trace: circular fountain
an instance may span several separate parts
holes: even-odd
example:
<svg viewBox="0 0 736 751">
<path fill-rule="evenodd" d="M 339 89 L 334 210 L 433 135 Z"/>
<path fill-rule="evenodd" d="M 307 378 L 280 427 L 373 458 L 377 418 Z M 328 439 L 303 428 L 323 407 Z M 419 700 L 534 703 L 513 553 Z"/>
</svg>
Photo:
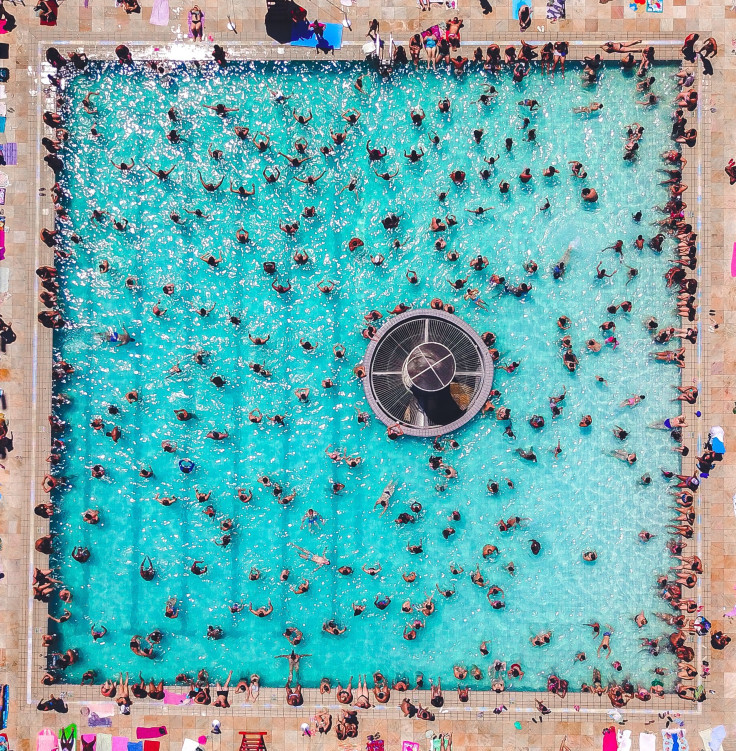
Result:
<svg viewBox="0 0 736 751">
<path fill-rule="evenodd" d="M 400 315 L 384 324 L 368 346 L 363 362 L 367 373 L 363 382 L 369 404 L 378 418 L 386 425 L 399 424 L 406 435 L 432 437 L 454 431 L 469 421 L 482 407 L 492 387 L 493 375 L 493 362 L 487 348 L 478 334 L 459 317 L 442 311 L 427 309 L 418 309 Z"/>
</svg>

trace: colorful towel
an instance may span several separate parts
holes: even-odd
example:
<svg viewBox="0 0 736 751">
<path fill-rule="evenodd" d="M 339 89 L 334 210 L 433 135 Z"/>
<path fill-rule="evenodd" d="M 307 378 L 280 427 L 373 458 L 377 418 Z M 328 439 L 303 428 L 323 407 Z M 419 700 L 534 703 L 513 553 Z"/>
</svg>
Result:
<svg viewBox="0 0 736 751">
<path fill-rule="evenodd" d="M 411 741 L 402 741 L 402 751 L 419 751 L 420 748 L 418 743 Z"/>
<path fill-rule="evenodd" d="M 8 165 L 12 166 L 17 165 L 17 143 L 6 143 L 4 144 L 0 144 L 0 165 Z"/>
<path fill-rule="evenodd" d="M 84 705 L 89 709 L 90 713 L 94 712 L 99 718 L 115 717 L 115 710 L 116 704 L 113 702 L 88 702 Z"/>
<path fill-rule="evenodd" d="M 112 736 L 112 751 L 128 751 L 128 738 L 120 736 Z"/>
<path fill-rule="evenodd" d="M 189 703 L 189 698 L 187 693 L 180 693 L 170 692 L 165 690 L 163 703 L 171 705 L 179 705 Z"/>
<path fill-rule="evenodd" d="M 653 13 L 663 13 L 663 4 L 662 0 L 647 0 L 646 5 L 646 11 Z"/>
<path fill-rule="evenodd" d="M 46 0 L 46 7 L 41 11 L 42 15 L 40 22 L 40 25 L 45 26 L 56 26 L 58 15 L 58 3 L 54 0 Z"/>
<path fill-rule="evenodd" d="M 143 742 L 137 741 L 130 741 L 129 739 L 127 751 L 143 751 Z"/>
<path fill-rule="evenodd" d="M 725 726 L 721 725 L 714 728 L 710 728 L 698 732 L 704 744 L 704 748 L 710 751 L 722 751 L 722 742 L 726 735 Z"/>
<path fill-rule="evenodd" d="M 87 724 L 90 728 L 105 727 L 112 727 L 112 717 L 102 717 L 98 716 L 95 712 L 90 712 L 89 716 L 87 720 Z"/>
<path fill-rule="evenodd" d="M 188 16 L 188 38 L 194 38 L 194 35 L 192 31 L 192 26 L 191 11 L 189 11 Z M 202 12 L 200 8 L 201 15 L 202 37 L 203 39 L 204 29 L 205 15 L 203 11 Z"/>
<path fill-rule="evenodd" d="M 38 732 L 36 747 L 37 751 L 56 751 L 58 748 L 58 739 L 56 733 L 52 730 L 48 728 L 44 728 Z"/>
<path fill-rule="evenodd" d="M 519 13 L 520 9 L 525 5 L 532 9 L 530 0 L 514 0 L 513 7 L 513 18 L 518 21 Z"/>
<path fill-rule="evenodd" d="M 566 0 L 548 0 L 547 6 L 546 17 L 551 22 L 555 22 L 566 17 Z"/>
<path fill-rule="evenodd" d="M 160 741 L 156 740 L 145 740 L 143 743 L 143 751 L 159 751 L 160 747 Z"/>
<path fill-rule="evenodd" d="M 145 739 L 155 739 L 167 735 L 167 728 L 164 726 L 158 726 L 154 727 L 137 727 L 136 732 L 136 737 L 138 740 Z"/>
<path fill-rule="evenodd" d="M 442 34 L 439 25 L 435 25 L 421 32 L 422 41 L 429 37 L 433 36 L 438 39 L 441 39 Z"/>
<path fill-rule="evenodd" d="M 310 26 L 309 22 L 305 21 L 293 24 L 290 43 L 292 46 L 317 48 L 324 49 L 341 49 L 343 28 L 342 24 L 334 24 L 330 23 L 324 24 L 324 32 L 321 39 L 316 36 Z"/>
<path fill-rule="evenodd" d="M 618 747 L 616 729 L 612 726 L 603 730 L 602 751 L 617 751 Z"/>
<path fill-rule="evenodd" d="M 4 730 L 7 726 L 8 715 L 9 709 L 9 684 L 3 684 L 0 690 L 0 727 Z M 0 204 L 4 205 L 5 201 L 5 189 L 0 187 Z"/>
<path fill-rule="evenodd" d="M 168 26 L 170 10 L 168 0 L 154 0 L 152 11 L 150 16 L 149 23 L 153 25 Z"/>
<path fill-rule="evenodd" d="M 551 22 L 555 22 L 566 17 L 566 4 L 565 0 L 548 0 L 546 14 L 547 19 Z"/>
<path fill-rule="evenodd" d="M 683 728 L 675 728 L 673 729 L 664 729 L 661 731 L 663 738 L 663 751 L 688 751 L 689 747 L 688 741 L 685 737 L 686 730 Z"/>
<path fill-rule="evenodd" d="M 71 724 L 66 727 L 61 729 L 59 736 L 60 751 L 76 751 L 77 726 L 75 724 Z"/>
</svg>

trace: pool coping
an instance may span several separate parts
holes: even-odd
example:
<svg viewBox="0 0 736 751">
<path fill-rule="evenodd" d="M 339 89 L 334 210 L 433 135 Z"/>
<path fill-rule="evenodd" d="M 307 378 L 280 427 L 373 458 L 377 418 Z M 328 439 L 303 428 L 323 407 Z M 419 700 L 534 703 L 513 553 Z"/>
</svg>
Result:
<svg viewBox="0 0 736 751">
<path fill-rule="evenodd" d="M 436 714 L 449 719 L 468 719 L 471 714 L 482 715 L 498 707 L 511 705 L 505 717 L 537 713 L 532 706 L 518 707 L 513 699 L 541 700 L 556 714 L 571 720 L 613 711 L 605 695 L 570 693 L 562 700 L 548 692 L 528 690 L 507 690 L 500 694 L 487 690 L 471 692 L 471 697 L 480 696 L 481 707 L 459 704 L 453 692 L 447 691 L 445 707 Z M 30 510 L 36 504 L 37 491 L 46 468 L 39 452 L 38 443 L 42 436 L 48 436 L 48 428 L 39 417 L 39 403 L 45 398 L 48 406 L 52 390 L 51 373 L 53 332 L 42 327 L 34 319 L 32 416 L 33 434 L 30 493 Z M 30 519 L 25 520 L 30 557 L 28 564 L 28 608 L 23 617 L 27 638 L 26 673 L 26 704 L 33 705 L 32 675 L 40 669 L 44 669 L 39 636 L 46 630 L 48 607 L 34 607 L 31 586 L 34 566 L 48 562 L 34 548 L 35 535 L 48 532 L 48 521 L 34 518 L 31 511 Z M 320 57 L 302 48 L 294 48 L 265 39 L 246 42 L 221 42 L 231 59 L 252 61 L 335 62 L 363 60 L 362 44 L 347 41 L 336 57 Z M 53 45 L 63 53 L 82 48 L 94 60 L 116 60 L 114 49 L 120 42 L 79 39 L 54 42 L 36 40 L 37 62 L 34 72 L 37 77 L 39 95 L 43 90 L 43 75 L 51 69 L 44 61 L 43 50 Z M 289 716 L 325 706 L 336 710 L 342 705 L 322 703 L 318 689 L 303 689 L 305 704 L 296 709 L 279 702 L 275 709 L 269 704 L 241 705 L 226 711 L 214 708 L 220 714 L 239 712 L 261 716 Z M 210 60 L 208 43 L 199 46 L 187 41 L 158 44 L 151 41 L 125 42 L 136 58 L 144 60 L 168 60 L 166 51 L 188 49 L 199 53 L 187 60 Z M 687 153 L 697 152 L 697 159 L 688 162 L 683 178 L 699 177 L 698 226 L 702 226 L 702 196 L 703 150 L 710 137 L 710 116 L 702 107 L 702 95 L 698 108 L 698 145 Z M 704 705 L 680 700 L 672 692 L 649 707 L 643 704 L 637 709 L 628 706 L 619 711 L 626 715 L 645 715 L 665 711 L 691 715 L 702 715 Z M 100 700 L 99 685 L 54 684 L 50 691 L 56 689 L 72 706 Z M 43 209 L 38 189 L 46 182 L 42 173 L 42 150 L 40 143 L 34 153 L 36 183 L 36 205 L 33 230 L 38 237 Z M 201 713 L 208 710 L 199 705 L 165 705 L 150 699 L 134 701 L 144 709 L 155 708 L 157 713 Z M 703 367 L 702 356 L 704 321 L 701 316 L 697 322 L 699 332 L 697 369 L 691 359 L 680 377 L 699 375 L 702 384 Z M 707 507 L 703 499 L 704 485 L 698 496 L 698 551 L 707 541 Z M 569 60 L 578 61 L 589 52 L 600 47 L 599 40 L 571 40 Z M 45 105 L 42 96 L 37 96 L 37 112 L 29 118 L 31 135 L 45 132 L 41 120 L 41 106 L 55 105 L 54 97 L 47 94 Z M 674 53 L 671 57 L 658 57 L 663 61 L 683 63 L 679 55 L 680 40 L 661 39 L 643 40 Z M 698 275 L 707 279 L 707 235 L 699 234 Z M 519 44 L 519 40 L 494 37 L 494 40 L 462 42 L 464 48 L 492 44 Z M 706 557 L 706 576 L 700 577 L 697 589 L 699 600 L 708 601 L 708 570 Z M 693 466 L 693 454 L 701 452 L 704 441 L 702 429 L 695 438 L 698 448 L 683 465 Z M 407 692 L 425 705 L 429 705 L 429 690 Z M 709 648 L 700 639 L 697 643 L 698 662 L 706 655 Z M 35 242 L 34 269 L 40 265 L 40 253 L 46 252 Z M 684 415 L 694 419 L 695 408 L 682 402 Z M 701 67 L 696 65 L 700 80 L 696 87 L 700 93 L 705 81 Z M 282 687 L 263 687 L 261 697 L 268 691 L 278 692 Z M 555 33 L 544 34 L 544 42 L 555 38 Z M 36 297 L 40 287 L 38 278 L 34 278 Z M 709 285 L 704 285 L 706 298 L 710 295 Z M 448 699 L 451 695 L 457 703 L 456 708 Z M 701 286 L 697 296 L 702 299 L 704 291 Z M 688 419 L 689 425 L 701 424 L 697 421 Z M 541 40 L 530 39 L 529 44 L 536 44 Z M 91 49 L 103 54 L 90 54 Z M 687 183 L 691 190 L 695 181 Z M 233 50 L 244 55 L 236 57 Z M 597 701 L 601 706 L 590 706 Z M 380 712 L 384 705 L 375 708 Z"/>
</svg>

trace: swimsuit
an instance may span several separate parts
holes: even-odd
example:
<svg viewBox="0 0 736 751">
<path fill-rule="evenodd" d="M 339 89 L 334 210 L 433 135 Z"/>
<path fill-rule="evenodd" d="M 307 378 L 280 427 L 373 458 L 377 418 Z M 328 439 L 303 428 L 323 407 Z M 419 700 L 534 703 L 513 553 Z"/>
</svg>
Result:
<svg viewBox="0 0 736 751">
<path fill-rule="evenodd" d="M 428 49 L 434 49 L 436 46 L 436 40 L 432 37 L 431 37 L 426 40 L 425 45 Z"/>
</svg>

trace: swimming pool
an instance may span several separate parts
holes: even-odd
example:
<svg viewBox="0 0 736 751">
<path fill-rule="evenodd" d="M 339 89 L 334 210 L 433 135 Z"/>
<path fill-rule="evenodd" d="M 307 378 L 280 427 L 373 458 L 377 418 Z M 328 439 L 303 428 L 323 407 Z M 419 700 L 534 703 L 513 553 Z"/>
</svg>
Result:
<svg viewBox="0 0 736 751">
<path fill-rule="evenodd" d="M 167 679 L 206 665 L 212 675 L 259 673 L 268 685 L 280 685 L 286 674 L 286 626 L 303 630 L 301 683 L 313 687 L 324 674 L 338 680 L 379 669 L 389 677 L 420 672 L 452 683 L 453 665 L 479 665 L 485 677 L 474 687 L 489 688 L 487 668 L 494 658 L 522 664 L 524 680 L 506 680 L 514 689 L 541 689 L 554 672 L 578 687 L 599 666 L 605 680 L 615 672 L 609 661 L 597 660 L 588 621 L 613 626 L 613 656 L 632 680 L 650 681 L 652 667 L 671 662 L 640 651 L 640 637 L 666 634 L 653 578 L 671 565 L 663 543 L 669 517 L 667 487 L 657 468 L 680 466 L 668 434 L 645 427 L 671 415 L 675 367 L 649 361 L 653 345 L 641 321 L 652 313 L 662 324 L 678 324 L 663 279 L 668 256 L 633 250 L 634 237 L 655 235 L 653 205 L 667 201 L 657 170 L 669 140 L 673 66 L 656 66 L 658 108 L 637 107 L 633 78 L 607 67 L 595 87 L 582 87 L 576 69 L 552 82 L 537 72 L 520 84 L 474 71 L 463 77 L 409 70 L 387 84 L 359 63 L 241 63 L 222 70 L 172 63 L 163 77 L 143 68 L 94 64 L 67 85 L 69 141 L 61 183 L 69 193 L 63 247 L 75 255 L 59 265 L 64 316 L 73 326 L 55 335 L 55 349 L 77 372 L 55 388 L 71 400 L 57 412 L 69 425 L 63 473 L 71 487 L 53 495 L 61 510 L 53 520 L 60 577 L 73 592 L 72 618 L 59 626 L 60 646 L 80 648 L 81 661 L 64 673 L 70 682 L 92 667 L 100 677 L 139 669 Z M 367 408 L 362 386 L 352 371 L 366 349 L 364 314 L 403 302 L 418 308 L 439 296 L 478 332 L 494 331 L 502 364 L 522 363 L 512 375 L 496 367 L 497 405 L 511 408 L 515 441 L 490 414 L 473 420 L 454 436 L 461 446 L 441 452 L 460 476 L 447 481 L 429 467 L 432 442 L 406 438 L 392 443 L 375 417 L 366 428 L 355 417 Z M 610 303 L 632 300 L 633 313 L 614 315 L 619 347 L 586 352 Z M 403 601 L 418 605 L 433 591 L 436 609 L 411 643 L 401 634 L 415 616 L 400 612 Z M 558 316 L 567 315 L 580 368 L 570 375 L 560 359 Z M 165 634 L 152 663 L 130 654 L 128 641 L 158 628 Z M 626 125 L 636 121 L 646 127 L 636 163 L 621 161 Z M 630 432 L 624 445 L 639 455 L 633 467 L 606 455 L 622 446 L 610 432 L 615 424 Z M 521 299 L 488 285 L 491 272 L 534 287 Z M 430 219 L 455 213 L 459 223 L 444 233 L 448 248 L 436 251 Z M 469 303 L 447 283 L 469 275 L 489 310 Z M 234 135 L 236 123 L 272 138 L 264 154 Z M 390 152 L 373 167 L 399 176 L 387 182 L 374 175 L 365 149 L 367 141 Z M 270 600 L 275 610 L 266 619 L 228 610 L 234 601 L 263 607 Z M 293 155 L 299 137 L 307 139 L 309 162 L 293 169 L 277 152 Z M 131 331 L 136 342 L 120 347 L 101 342 L 98 331 Z M 257 478 L 266 475 L 297 497 L 285 507 Z M 640 271 L 632 283 L 608 246 L 624 238 L 625 262 Z M 319 154 L 331 128 L 348 134 L 333 156 Z M 292 543 L 331 559 L 321 570 L 300 559 Z M 415 500 L 424 506 L 415 523 L 398 526 L 393 520 Z M 330 445 L 363 460 L 353 469 L 324 455 Z M 286 426 L 248 421 L 253 409 L 286 416 Z M 530 518 L 523 529 L 501 534 L 495 521 L 513 516 Z M 574 243 L 565 279 L 555 281 L 548 271 Z M 383 517 L 373 505 L 391 479 L 398 486 Z M 485 593 L 491 583 L 504 589 L 505 610 L 492 610 Z M 547 398 L 568 389 L 562 416 L 552 421 Z M 235 520 L 230 546 L 217 547 L 224 518 Z M 240 110 L 223 119 L 201 105 L 220 102 Z M 476 102 L 488 81 L 500 92 L 490 107 Z M 75 545 L 88 546 L 92 558 L 82 565 L 69 557 Z M 145 582 L 137 570 L 148 554 L 158 574 Z M 574 116 L 571 108 L 603 101 L 603 112 Z M 247 199 L 226 190 L 230 180 L 257 190 Z M 339 638 L 321 631 L 330 618 L 349 629 Z M 398 229 L 386 231 L 379 221 L 392 211 L 402 217 Z M 408 111 L 419 104 L 427 115 L 421 128 L 413 126 Z M 80 514 L 87 508 L 100 509 L 100 524 L 85 525 Z M 589 178 L 572 177 L 567 160 L 583 161 Z M 323 516 L 324 524 L 300 526 L 309 507 Z M 261 172 L 275 164 L 282 173 L 277 183 L 267 185 Z M 478 253 L 488 257 L 489 267 L 478 273 L 467 264 Z M 169 596 L 181 603 L 177 620 L 163 616 Z M 535 447 L 538 463 L 521 461 L 514 449 Z M 550 645 L 533 648 L 529 637 L 552 630 Z M 597 188 L 598 204 L 581 203 L 582 186 Z M 647 396 L 632 410 L 617 407 L 631 393 Z M 363 113 L 354 127 L 339 117 L 350 106 Z M 477 174 L 496 153 L 502 155 L 485 182 Z M 125 175 L 109 164 L 134 157 L 136 167 Z M 536 130 L 536 142 L 522 141 L 524 115 Z M 415 165 L 401 155 L 415 145 L 426 153 Z M 153 176 L 142 164 L 157 170 L 177 165 L 167 181 Z M 598 281 L 594 270 L 600 260 L 616 276 Z M 487 587 L 476 587 L 468 575 L 479 564 Z M 91 624 L 107 626 L 108 635 L 92 644 Z M 454 186 L 448 175 L 457 168 L 468 173 L 464 185 Z M 86 114 L 80 103 L 89 90 L 98 114 Z M 291 96 L 286 105 L 272 103 L 269 88 Z M 293 238 L 280 230 L 279 221 L 301 224 Z M 222 626 L 224 639 L 207 640 L 207 626 Z M 651 622 L 640 631 L 632 618 L 643 609 Z M 195 558 L 209 567 L 204 577 L 189 572 Z M 485 543 L 501 549 L 496 560 L 482 558 Z M 517 106 L 524 98 L 540 101 L 539 113 Z M 201 188 L 198 171 L 205 182 L 225 181 L 215 193 Z M 175 408 L 196 413 L 194 421 L 177 422 Z M 255 361 L 274 373 L 267 379 L 247 367 Z M 642 528 L 659 536 L 646 546 L 636 536 Z M 547 426 L 535 431 L 526 420 L 543 414 Z M 313 187 L 294 180 L 327 171 Z M 209 253 L 224 260 L 214 269 L 198 257 Z M 535 177 L 524 186 L 516 177 L 528 165 Z M 306 126 L 296 123 L 291 110 L 314 116 Z M 212 429 L 230 433 L 224 442 L 205 438 Z M 190 475 L 178 470 L 183 457 L 197 464 Z M 379 594 L 393 599 L 384 611 L 373 606 Z M 306 595 L 289 591 L 306 578 L 311 582 Z M 301 386 L 312 389 L 307 404 L 293 394 Z M 89 219 L 94 208 L 109 212 L 101 224 Z M 184 140 L 172 145 L 165 136 L 173 126 Z M 117 444 L 105 435 L 116 424 L 123 432 Z M 540 268 L 532 277 L 521 266 L 532 258 Z M 250 504 L 237 499 L 240 487 L 254 492 Z M 211 353 L 202 366 L 191 359 L 199 349 Z M 357 176 L 358 194 L 338 191 Z M 449 115 L 436 109 L 444 95 L 452 102 Z M 561 172 L 549 180 L 540 173 L 551 163 Z M 94 464 L 105 467 L 105 480 L 89 476 Z M 247 334 L 271 338 L 265 346 L 252 345 Z M 207 503 L 197 503 L 194 490 L 213 492 Z M 263 260 L 276 262 L 277 275 L 264 274 Z M 336 283 L 328 296 L 316 287 L 326 279 Z M 294 288 L 283 296 L 271 288 L 274 281 Z M 155 495 L 178 498 L 171 507 L 156 503 Z M 495 208 L 480 217 L 465 211 L 479 206 Z M 646 470 L 655 478 L 648 488 L 637 482 Z M 486 491 L 489 479 L 502 484 L 497 496 Z M 207 156 L 208 145 L 224 152 L 221 161 Z M 594 565 L 581 560 L 588 549 L 599 554 Z M 405 548 L 422 540 L 423 553 L 412 555 Z M 235 240 L 240 226 L 250 234 L 248 244 Z M 577 427 L 583 414 L 592 415 L 592 428 Z M 309 263 L 294 263 L 295 251 L 307 252 Z M 538 557 L 529 552 L 531 538 L 542 543 Z M 177 444 L 176 454 L 163 452 L 162 440 Z M 132 405 L 123 396 L 133 388 L 141 397 Z M 407 283 L 408 269 L 418 272 L 420 284 Z M 180 121 L 170 124 L 166 113 L 173 105 Z M 507 195 L 497 189 L 502 177 L 512 185 Z M 332 353 L 337 342 L 347 349 L 342 360 Z M 366 604 L 365 613 L 354 617 L 352 603 Z M 352 85 L 362 72 L 367 94 Z M 124 217 L 130 223 L 123 232 L 111 223 Z M 308 353 L 299 346 L 300 338 L 318 346 Z M 317 207 L 314 218 L 300 217 L 306 206 Z M 482 640 L 490 642 L 489 657 L 478 652 Z M 171 222 L 171 211 L 186 219 L 182 227 Z M 375 578 L 360 569 L 382 565 Z M 457 593 L 445 600 L 435 587 Z M 350 252 L 353 236 L 365 245 Z M 89 425 L 102 416 L 104 431 Z M 209 219 L 183 213 L 200 209 Z"/>
</svg>

